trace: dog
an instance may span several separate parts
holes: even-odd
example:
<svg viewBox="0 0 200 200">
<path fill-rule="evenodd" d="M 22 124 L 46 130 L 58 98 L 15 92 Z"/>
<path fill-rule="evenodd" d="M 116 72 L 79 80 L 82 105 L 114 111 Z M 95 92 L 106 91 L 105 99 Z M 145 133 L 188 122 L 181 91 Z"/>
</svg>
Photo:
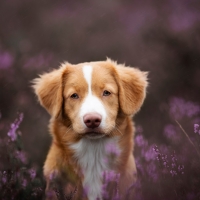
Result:
<svg viewBox="0 0 200 200">
<path fill-rule="evenodd" d="M 49 127 L 52 138 L 52 143 L 44 165 L 44 175 L 47 183 L 46 188 L 46 198 L 51 199 L 63 195 L 67 199 L 66 194 L 71 195 L 70 199 L 85 199 L 89 200 L 104 199 L 111 199 L 111 190 L 115 190 L 120 199 L 125 199 L 126 191 L 136 179 L 136 168 L 133 154 L 134 146 L 134 125 L 132 121 L 133 115 L 138 112 L 142 105 L 146 95 L 146 89 L 148 84 L 147 77 L 148 73 L 140 71 L 139 69 L 125 66 L 110 59 L 105 61 L 87 62 L 74 65 L 67 62 L 63 63 L 60 68 L 44 74 L 33 80 L 33 87 L 41 105 L 46 109 L 51 116 Z M 113 180 L 108 180 L 112 173 Z M 111 181 L 113 184 L 105 182 Z M 54 192 L 54 195 L 48 191 Z"/>
</svg>

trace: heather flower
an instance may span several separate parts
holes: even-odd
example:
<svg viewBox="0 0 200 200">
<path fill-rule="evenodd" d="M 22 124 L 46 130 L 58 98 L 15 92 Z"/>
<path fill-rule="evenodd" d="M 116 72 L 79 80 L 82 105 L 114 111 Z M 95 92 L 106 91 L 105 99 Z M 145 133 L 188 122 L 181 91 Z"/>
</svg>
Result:
<svg viewBox="0 0 200 200">
<path fill-rule="evenodd" d="M 7 134 L 11 139 L 11 141 L 15 141 L 17 138 L 18 133 L 16 132 L 19 127 L 19 126 L 23 119 L 23 113 L 20 113 L 18 117 L 14 122 L 14 123 L 11 124 L 9 132 Z"/>
<path fill-rule="evenodd" d="M 113 143 L 108 143 L 105 148 L 106 148 L 106 152 L 113 155 L 118 156 L 120 153 L 120 149 Z"/>
<path fill-rule="evenodd" d="M 137 157 L 136 156 L 135 161 L 137 169 L 137 171 L 140 171 L 142 175 L 143 174 L 145 173 L 145 169 L 143 164 L 141 163 L 141 159 Z"/>
<path fill-rule="evenodd" d="M 7 177 L 5 176 L 2 177 L 2 182 L 5 184 L 7 181 Z"/>
<path fill-rule="evenodd" d="M 158 179 L 157 168 L 154 162 L 150 162 L 148 165 L 148 167 L 146 168 L 148 175 L 152 180 L 154 182 L 156 182 Z"/>
<path fill-rule="evenodd" d="M 179 120 L 184 117 L 186 116 L 190 118 L 200 113 L 200 106 L 194 103 L 189 101 L 185 101 L 184 99 L 180 98 L 172 98 L 170 102 L 170 114 L 173 119 Z"/>
<path fill-rule="evenodd" d="M 171 156 L 171 160 L 174 165 L 177 161 L 177 159 L 175 155 L 175 150 Z"/>
<path fill-rule="evenodd" d="M 27 157 L 25 152 L 21 151 L 15 151 L 15 157 L 23 163 L 26 163 L 27 161 Z"/>
<path fill-rule="evenodd" d="M 137 126 L 136 128 L 136 132 L 141 134 L 143 131 L 143 130 L 142 126 Z"/>
<path fill-rule="evenodd" d="M 103 172 L 105 178 L 105 182 L 108 183 L 112 181 L 118 180 L 120 175 L 117 173 L 113 171 L 107 171 Z"/>
<path fill-rule="evenodd" d="M 102 192 L 102 196 L 106 199 L 110 198 L 109 197 L 109 194 L 107 190 L 107 185 L 108 184 L 104 183 L 101 190 Z"/>
<path fill-rule="evenodd" d="M 150 161 L 154 159 L 155 157 L 154 151 L 153 150 L 151 145 L 150 147 L 149 147 L 146 149 L 142 149 L 142 154 L 143 154 L 146 161 Z"/>
<path fill-rule="evenodd" d="M 13 63 L 14 59 L 12 55 L 8 52 L 0 52 L 0 68 L 5 69 L 10 67 Z"/>
<path fill-rule="evenodd" d="M 198 133 L 200 136 L 200 133 L 199 124 L 194 124 L 194 133 Z"/>
<path fill-rule="evenodd" d="M 12 139 L 10 140 L 15 141 L 17 137 L 16 131 L 18 128 L 18 126 L 15 126 L 14 122 L 12 125 L 11 123 L 11 128 L 8 133 L 8 136 Z"/>
<path fill-rule="evenodd" d="M 168 162 L 168 158 L 167 160 L 168 156 L 164 154 L 160 154 L 157 156 L 157 160 L 161 163 L 162 163 L 162 164 L 165 168 L 168 167 L 169 167 Z"/>
<path fill-rule="evenodd" d="M 184 165 L 179 165 L 178 168 L 178 170 L 180 174 L 184 174 L 184 170 L 183 172 L 184 168 Z"/>
<path fill-rule="evenodd" d="M 36 197 L 38 194 L 42 194 L 43 190 L 41 187 L 35 187 L 37 188 L 33 188 L 31 195 Z"/>
<path fill-rule="evenodd" d="M 112 200 L 120 200 L 119 193 L 116 193 L 114 197 L 113 196 Z"/>
<path fill-rule="evenodd" d="M 51 181 L 55 179 L 57 176 L 58 175 L 58 171 L 54 171 L 50 173 L 49 178 Z"/>
<path fill-rule="evenodd" d="M 56 191 L 52 190 L 47 190 L 49 191 L 45 192 L 45 194 L 47 198 L 48 200 L 48 198 L 51 199 L 54 197 L 54 192 Z"/>
<path fill-rule="evenodd" d="M 157 145 L 154 145 L 153 149 L 152 147 L 153 151 L 157 154 L 156 158 L 158 162 L 159 160 L 159 163 L 162 165 L 160 166 L 168 167 L 167 155 L 161 153 L 160 150 L 159 150 Z"/>
<path fill-rule="evenodd" d="M 161 167 L 165 168 L 164 173 L 170 173 L 173 178 L 174 176 L 178 175 L 178 173 L 183 175 L 184 174 L 183 169 L 184 171 L 184 165 L 178 165 L 177 163 L 177 159 L 175 154 L 175 150 L 171 155 L 171 162 L 168 158 L 168 155 L 166 154 L 161 153 L 157 146 L 155 145 L 153 148 L 154 151 L 157 155 L 156 159 L 159 161 Z"/>
<path fill-rule="evenodd" d="M 86 185 L 83 189 L 83 197 L 87 197 L 87 196 L 89 192 L 89 187 L 87 186 Z"/>
<path fill-rule="evenodd" d="M 159 150 L 157 145 L 153 145 L 155 146 L 152 148 L 155 152 L 155 153 L 159 153 Z"/>
<path fill-rule="evenodd" d="M 36 170 L 32 168 L 30 170 L 29 168 L 29 173 L 32 180 L 36 177 Z"/>
<path fill-rule="evenodd" d="M 24 188 L 26 187 L 28 183 L 26 179 L 24 177 L 21 184 Z"/>
<path fill-rule="evenodd" d="M 116 171 L 104 171 L 102 175 L 103 177 L 104 182 L 102 188 L 102 193 L 104 198 L 106 199 L 110 199 L 111 199 L 111 198 L 110 198 L 109 197 L 109 191 L 107 191 L 107 186 L 108 186 L 110 182 L 115 182 L 117 184 L 116 187 L 116 191 L 112 194 L 115 196 L 112 196 L 112 198 L 113 199 L 118 200 L 119 198 L 118 193 L 118 184 L 120 176 L 120 174 L 115 172 Z"/>
<path fill-rule="evenodd" d="M 177 127 L 173 126 L 175 125 L 169 124 L 167 125 L 166 125 L 164 129 L 164 133 L 163 134 L 169 139 L 171 140 L 169 141 L 175 142 L 179 142 L 180 140 L 180 135 L 178 131 L 177 132 Z"/>
<path fill-rule="evenodd" d="M 135 139 L 135 144 L 140 147 L 144 147 L 148 146 L 148 143 L 141 134 L 140 134 L 136 136 Z"/>
<path fill-rule="evenodd" d="M 170 170 L 170 172 L 172 176 L 176 176 L 177 174 L 178 173 L 174 170 Z"/>
<path fill-rule="evenodd" d="M 177 164 L 173 163 L 171 164 L 172 168 L 175 168 L 177 166 L 175 165 Z"/>
<path fill-rule="evenodd" d="M 4 182 L 4 185 L 7 181 L 7 172 L 5 171 L 3 171 L 1 180 L 3 184 Z"/>
</svg>

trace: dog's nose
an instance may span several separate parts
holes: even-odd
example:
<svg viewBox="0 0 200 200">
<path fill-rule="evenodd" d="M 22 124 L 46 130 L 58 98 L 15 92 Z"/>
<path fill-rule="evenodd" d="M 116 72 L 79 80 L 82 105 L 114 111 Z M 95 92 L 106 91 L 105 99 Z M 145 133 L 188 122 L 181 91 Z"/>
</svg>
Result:
<svg viewBox="0 0 200 200">
<path fill-rule="evenodd" d="M 92 128 L 92 129 L 96 128 L 100 125 L 102 118 L 100 114 L 96 113 L 89 113 L 83 116 L 83 120 L 85 124 L 88 128 Z"/>
</svg>

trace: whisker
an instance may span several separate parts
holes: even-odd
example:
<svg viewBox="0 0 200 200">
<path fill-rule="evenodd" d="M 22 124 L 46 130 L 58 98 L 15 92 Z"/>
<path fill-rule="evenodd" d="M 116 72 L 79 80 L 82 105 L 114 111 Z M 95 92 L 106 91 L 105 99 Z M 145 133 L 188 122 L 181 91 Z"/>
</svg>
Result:
<svg viewBox="0 0 200 200">
<path fill-rule="evenodd" d="M 121 131 L 117 128 L 117 123 L 115 127 L 113 124 L 112 129 L 110 132 L 110 135 L 113 136 L 114 136 L 114 131 L 116 130 L 122 135 L 123 135 Z"/>
<path fill-rule="evenodd" d="M 72 131 L 72 125 L 70 125 L 68 129 L 64 134 L 64 137 L 71 129 Z"/>
<path fill-rule="evenodd" d="M 116 124 L 115 128 L 122 136 L 123 134 L 119 129 L 117 124 Z"/>
<path fill-rule="evenodd" d="M 109 134 L 110 136 L 114 136 L 113 133 L 113 128 L 115 128 L 113 125 L 112 129 Z"/>
</svg>

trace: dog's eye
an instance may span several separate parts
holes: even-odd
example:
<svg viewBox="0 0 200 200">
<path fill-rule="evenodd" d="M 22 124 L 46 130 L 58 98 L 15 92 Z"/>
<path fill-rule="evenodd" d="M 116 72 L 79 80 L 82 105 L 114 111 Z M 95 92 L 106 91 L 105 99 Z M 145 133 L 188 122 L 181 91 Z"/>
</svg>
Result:
<svg viewBox="0 0 200 200">
<path fill-rule="evenodd" d="M 77 93 L 75 93 L 70 96 L 70 97 L 74 99 L 78 99 L 79 97 Z"/>
<path fill-rule="evenodd" d="M 104 89 L 103 96 L 109 96 L 111 93 L 109 91 L 105 90 Z"/>
</svg>

